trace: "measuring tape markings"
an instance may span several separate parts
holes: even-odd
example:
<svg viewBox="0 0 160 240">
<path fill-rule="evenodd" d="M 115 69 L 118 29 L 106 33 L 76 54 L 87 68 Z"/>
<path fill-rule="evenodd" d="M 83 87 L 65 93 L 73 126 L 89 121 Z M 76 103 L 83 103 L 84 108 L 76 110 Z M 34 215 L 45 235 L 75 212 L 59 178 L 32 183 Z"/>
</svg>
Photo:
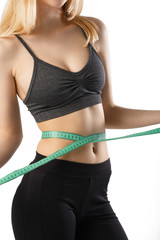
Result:
<svg viewBox="0 0 160 240">
<path fill-rule="evenodd" d="M 60 131 L 44 131 L 43 130 L 41 139 L 48 138 L 54 138 L 54 137 L 58 138 L 62 138 L 71 140 L 75 140 L 75 142 L 70 144 L 46 157 L 35 163 L 29 165 L 25 167 L 14 171 L 0 179 L 0 185 L 1 185 L 14 179 L 35 169 L 49 162 L 54 159 L 64 155 L 66 153 L 70 152 L 79 147 L 88 143 L 94 142 L 107 141 L 119 139 L 127 138 L 145 135 L 155 134 L 160 133 L 160 128 L 156 128 L 156 129 L 149 130 L 144 132 L 136 133 L 120 137 L 106 139 L 105 136 L 106 133 L 98 133 L 90 135 L 84 137 L 84 136 L 78 134 Z"/>
</svg>

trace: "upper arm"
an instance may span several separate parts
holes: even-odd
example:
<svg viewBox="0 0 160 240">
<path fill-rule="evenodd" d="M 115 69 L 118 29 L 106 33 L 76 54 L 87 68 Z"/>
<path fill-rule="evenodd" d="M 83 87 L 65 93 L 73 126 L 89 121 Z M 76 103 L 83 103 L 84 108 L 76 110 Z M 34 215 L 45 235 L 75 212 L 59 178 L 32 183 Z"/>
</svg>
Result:
<svg viewBox="0 0 160 240">
<path fill-rule="evenodd" d="M 8 38 L 0 38 L 0 132 L 6 134 L 13 134 L 17 139 L 21 139 L 23 135 L 22 132 L 22 128 L 20 114 L 19 106 L 17 97 L 16 92 L 16 88 L 14 78 L 12 73 L 13 65 L 13 58 L 14 52 L 12 40 Z"/>
<path fill-rule="evenodd" d="M 99 36 L 99 41 L 98 39 L 95 43 L 98 50 L 98 53 L 102 60 L 104 65 L 105 73 L 106 76 L 104 88 L 102 89 L 102 93 L 101 98 L 102 96 L 102 102 L 105 115 L 106 118 L 111 108 L 115 106 L 113 99 L 112 92 L 111 80 L 110 69 L 110 62 L 109 47 L 108 32 L 106 26 L 100 19 L 96 18 L 91 18 L 96 24 L 99 28 L 98 34 Z"/>
</svg>

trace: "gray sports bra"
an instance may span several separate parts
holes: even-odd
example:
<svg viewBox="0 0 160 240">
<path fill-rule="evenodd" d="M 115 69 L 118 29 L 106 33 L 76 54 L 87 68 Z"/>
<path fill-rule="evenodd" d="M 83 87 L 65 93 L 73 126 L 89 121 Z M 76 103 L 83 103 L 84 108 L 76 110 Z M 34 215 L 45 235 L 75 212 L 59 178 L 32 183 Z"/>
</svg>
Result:
<svg viewBox="0 0 160 240">
<path fill-rule="evenodd" d="M 79 110 L 102 102 L 101 96 L 102 90 L 105 84 L 105 71 L 103 63 L 99 55 L 95 49 L 89 41 L 88 45 L 89 49 L 89 58 L 87 63 L 80 71 L 76 72 L 72 72 L 46 62 L 36 57 L 33 52 L 26 43 L 19 35 L 15 35 L 29 52 L 32 56 L 34 60 L 34 67 L 32 76 L 28 90 L 25 98 L 23 102 L 31 113 L 34 118 L 36 122 L 40 122 L 62 116 Z M 87 37 L 83 29 L 80 26 L 86 38 Z"/>
</svg>

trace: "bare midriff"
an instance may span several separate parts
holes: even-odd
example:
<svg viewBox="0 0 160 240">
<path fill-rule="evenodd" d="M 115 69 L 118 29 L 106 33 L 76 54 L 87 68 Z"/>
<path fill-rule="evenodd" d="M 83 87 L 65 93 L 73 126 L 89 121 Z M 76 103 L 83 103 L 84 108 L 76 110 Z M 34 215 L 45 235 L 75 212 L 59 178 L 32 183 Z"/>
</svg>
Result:
<svg viewBox="0 0 160 240">
<path fill-rule="evenodd" d="M 85 136 L 90 135 L 96 133 L 105 132 L 105 122 L 103 108 L 101 103 L 94 105 L 60 117 L 49 120 L 43 122 L 37 123 L 38 126 L 41 131 L 61 131 L 74 133 L 79 134 Z M 57 158 L 58 159 L 64 159 L 70 161 L 78 162 L 83 163 L 99 163 L 108 160 L 109 156 L 108 152 L 107 143 L 104 141 L 100 142 L 88 143 L 64 155 Z M 43 155 L 48 156 L 54 152 L 63 148 L 69 144 L 75 142 L 67 139 L 51 138 L 47 138 L 45 139 L 41 139 L 38 143 L 37 148 L 37 152 Z"/>
</svg>

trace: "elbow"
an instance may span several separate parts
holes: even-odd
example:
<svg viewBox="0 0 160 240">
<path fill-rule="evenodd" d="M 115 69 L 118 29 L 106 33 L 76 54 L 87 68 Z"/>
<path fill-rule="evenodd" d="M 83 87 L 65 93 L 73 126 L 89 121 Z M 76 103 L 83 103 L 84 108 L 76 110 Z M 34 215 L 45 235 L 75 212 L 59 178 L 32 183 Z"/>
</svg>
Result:
<svg viewBox="0 0 160 240">
<path fill-rule="evenodd" d="M 18 138 L 18 141 L 22 142 L 23 138 L 23 133 L 19 134 L 21 135 L 18 135 L 17 140 Z"/>
<path fill-rule="evenodd" d="M 23 134 L 17 137 L 17 146 L 18 148 L 21 143 L 23 139 Z"/>
<path fill-rule="evenodd" d="M 6 132 L 6 138 L 10 139 L 13 143 L 14 141 L 16 146 L 16 144 L 19 145 L 20 145 L 21 141 L 22 143 L 23 137 L 23 132 L 21 131 L 15 131 L 17 132 L 13 131 L 12 132 L 10 131 L 8 132 Z"/>
<path fill-rule="evenodd" d="M 9 135 L 4 135 L 2 136 L 1 134 L 0 143 L 0 168 L 2 168 L 11 158 L 18 148 L 22 141 L 23 137 L 23 135 L 17 135 L 11 134 Z"/>
<path fill-rule="evenodd" d="M 21 130 L 21 132 L 17 132 L 11 131 L 13 132 L 6 132 L 6 134 L 4 134 L 2 139 L 4 139 L 4 142 L 8 142 L 8 146 L 10 146 L 12 150 L 12 146 L 15 151 L 20 145 L 23 139 L 23 134 Z"/>
<path fill-rule="evenodd" d="M 21 134 L 12 134 L 12 138 L 10 138 L 13 143 L 14 143 L 16 148 L 18 148 L 21 143 L 23 139 L 23 133 L 19 133 Z M 10 135 L 11 137 L 11 134 Z"/>
</svg>

